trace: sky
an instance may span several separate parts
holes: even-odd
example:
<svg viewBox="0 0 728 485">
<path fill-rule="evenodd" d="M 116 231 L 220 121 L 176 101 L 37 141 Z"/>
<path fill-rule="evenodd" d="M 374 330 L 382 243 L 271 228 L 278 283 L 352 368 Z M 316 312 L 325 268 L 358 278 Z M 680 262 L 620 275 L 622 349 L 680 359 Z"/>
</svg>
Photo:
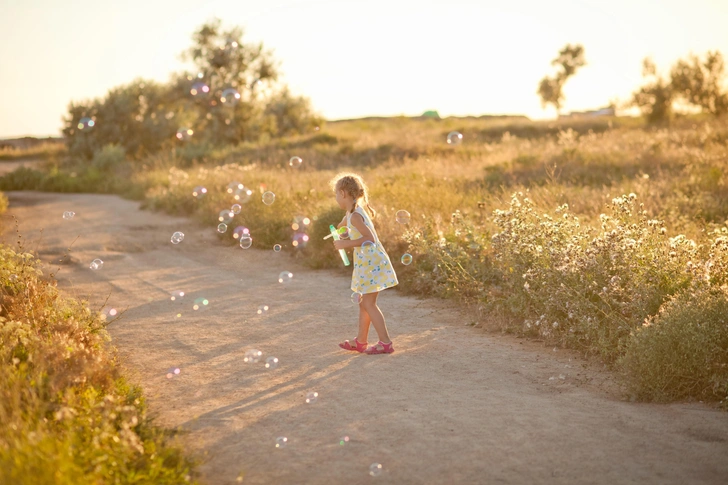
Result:
<svg viewBox="0 0 728 485">
<path fill-rule="evenodd" d="M 582 43 L 588 64 L 564 85 L 565 111 L 599 108 L 614 100 L 626 101 L 641 82 L 642 59 L 650 55 L 664 72 L 680 57 L 717 49 L 728 57 L 728 0 L 548 0 L 475 1 L 347 0 L 116 0 L 0 0 L 0 137 L 59 135 L 69 102 L 102 97 L 111 88 L 141 78 L 168 81 L 170 74 L 191 67 L 182 62 L 179 54 L 190 46 L 193 32 L 208 20 L 219 17 L 225 27 L 241 26 L 245 31 L 243 42 L 262 42 L 273 54 L 292 92 L 309 97 L 315 110 L 329 120 L 370 116 L 418 115 L 427 110 L 437 110 L 441 116 L 496 114 L 524 114 L 536 120 L 555 116 L 554 108 L 542 109 L 536 90 L 542 76 L 554 73 L 550 62 L 566 43 Z"/>
</svg>

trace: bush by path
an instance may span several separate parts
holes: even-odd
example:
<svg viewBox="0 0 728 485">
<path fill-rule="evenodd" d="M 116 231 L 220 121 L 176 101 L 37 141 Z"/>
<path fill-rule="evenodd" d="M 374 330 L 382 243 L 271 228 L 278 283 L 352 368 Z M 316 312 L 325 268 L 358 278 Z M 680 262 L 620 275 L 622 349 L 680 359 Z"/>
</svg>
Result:
<svg viewBox="0 0 728 485">
<path fill-rule="evenodd" d="M 0 483 L 27 484 L 77 484 L 81 483 L 160 484 L 194 483 L 192 462 L 176 447 L 169 443 L 169 433 L 151 424 L 141 389 L 127 381 L 121 372 L 100 315 L 78 301 L 60 297 L 53 280 L 41 274 L 38 261 L 28 254 L 0 245 L 0 479 Z"/>
</svg>

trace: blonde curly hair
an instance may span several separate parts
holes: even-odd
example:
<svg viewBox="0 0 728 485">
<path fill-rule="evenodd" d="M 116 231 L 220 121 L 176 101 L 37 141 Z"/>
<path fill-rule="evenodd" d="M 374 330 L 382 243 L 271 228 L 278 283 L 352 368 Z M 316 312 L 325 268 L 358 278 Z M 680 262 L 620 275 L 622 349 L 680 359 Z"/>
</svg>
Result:
<svg viewBox="0 0 728 485">
<path fill-rule="evenodd" d="M 363 200 L 364 207 L 367 211 L 372 219 L 376 217 L 376 212 L 369 203 L 369 191 L 367 186 L 360 175 L 348 172 L 343 172 L 338 174 L 330 181 L 330 185 L 333 191 L 336 192 L 342 190 L 353 198 L 356 202 Z"/>
</svg>

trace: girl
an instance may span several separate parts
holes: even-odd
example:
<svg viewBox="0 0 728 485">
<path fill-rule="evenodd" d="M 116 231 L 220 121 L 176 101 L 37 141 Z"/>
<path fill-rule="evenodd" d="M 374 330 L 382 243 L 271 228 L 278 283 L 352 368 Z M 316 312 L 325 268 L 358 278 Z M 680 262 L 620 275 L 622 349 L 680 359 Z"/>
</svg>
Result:
<svg viewBox="0 0 728 485">
<path fill-rule="evenodd" d="M 338 345 L 343 349 L 374 354 L 393 353 L 394 349 L 387 330 L 383 314 L 377 304 L 377 298 L 380 291 L 398 284 L 397 278 L 389 258 L 378 238 L 372 220 L 376 213 L 369 205 L 367 186 L 359 175 L 348 173 L 343 173 L 336 176 L 331 182 L 338 205 L 347 212 L 338 227 L 347 226 L 349 239 L 334 241 L 335 249 L 354 248 L 354 268 L 352 279 L 351 290 L 363 294 L 359 306 L 359 320 L 358 335 L 353 342 L 346 340 Z M 371 322 L 380 338 L 376 345 L 367 347 L 367 339 Z"/>
</svg>

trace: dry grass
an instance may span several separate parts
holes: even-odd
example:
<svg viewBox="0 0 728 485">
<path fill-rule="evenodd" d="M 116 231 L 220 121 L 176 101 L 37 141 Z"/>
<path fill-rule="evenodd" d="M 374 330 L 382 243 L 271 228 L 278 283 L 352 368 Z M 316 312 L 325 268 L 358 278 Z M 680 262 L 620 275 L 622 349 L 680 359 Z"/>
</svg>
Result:
<svg viewBox="0 0 728 485">
<path fill-rule="evenodd" d="M 286 139 L 209 150 L 192 144 L 142 160 L 129 161 L 116 168 L 148 207 L 195 217 L 215 228 L 219 212 L 236 202 L 225 190 L 230 181 L 242 182 L 254 194 L 220 237 L 234 245 L 233 228 L 241 225 L 250 228 L 255 247 L 270 249 L 275 243 L 313 267 L 341 267 L 329 241 L 321 241 L 329 225 L 342 219 L 327 182 L 342 169 L 360 172 L 370 187 L 372 203 L 379 212 L 376 229 L 394 261 L 407 251 L 415 257 L 411 266 L 394 263 L 404 292 L 456 298 L 479 309 L 483 319 L 495 314 L 508 324 L 505 330 L 522 334 L 538 332 L 547 342 L 573 346 L 618 366 L 645 319 L 653 318 L 665 304 L 694 289 L 695 277 L 685 272 L 686 263 L 709 264 L 707 251 L 728 219 L 728 120 L 683 119 L 667 129 L 645 128 L 638 119 L 615 118 L 556 122 L 532 122 L 515 119 L 469 119 L 421 120 L 398 118 L 330 123 L 315 133 Z M 27 175 L 0 180 L 0 188 L 33 187 L 51 176 Z M 309 244 L 292 247 L 292 223 L 309 216 Z M 670 258 L 670 241 L 691 241 L 695 248 Z M 70 163 L 53 175 L 54 184 L 63 185 L 62 174 L 74 169 L 84 181 L 84 168 Z M 450 147 L 445 141 L 447 133 L 454 130 L 464 133 L 464 144 Z M 409 225 L 396 224 L 393 214 L 403 208 L 413 214 Z M 513 216 L 512 194 L 532 211 Z M 272 207 L 262 204 L 260 194 L 271 189 L 278 196 Z M 652 393 L 636 392 L 646 398 L 684 397 L 683 393 Z M 293 154 L 305 159 L 301 168 L 293 169 L 286 164 Z M 711 396 L 717 400 L 728 393 L 719 383 Z M 550 256 L 528 254 L 535 247 L 549 248 Z M 191 196 L 196 186 L 208 188 L 202 199 Z M 545 320 L 551 325 L 549 333 L 534 329 Z M 594 283 L 607 291 L 589 293 L 586 288 Z M 655 219 L 663 230 L 658 237 L 652 233 Z M 623 365 L 632 378 L 637 364 Z M 561 281 L 580 292 L 561 291 Z M 595 250 L 604 261 L 591 261 Z M 103 191 L 120 190 L 109 183 Z M 532 286 L 525 291 L 523 274 Z M 639 345 L 650 341 L 643 332 Z M 630 214 L 620 212 L 626 203 Z"/>
<path fill-rule="evenodd" d="M 37 159 L 46 160 L 60 157 L 66 153 L 66 148 L 63 143 L 51 142 L 43 142 L 28 148 L 12 147 L 7 146 L 0 148 L 0 161 L 24 160 L 29 159 Z"/>
</svg>

